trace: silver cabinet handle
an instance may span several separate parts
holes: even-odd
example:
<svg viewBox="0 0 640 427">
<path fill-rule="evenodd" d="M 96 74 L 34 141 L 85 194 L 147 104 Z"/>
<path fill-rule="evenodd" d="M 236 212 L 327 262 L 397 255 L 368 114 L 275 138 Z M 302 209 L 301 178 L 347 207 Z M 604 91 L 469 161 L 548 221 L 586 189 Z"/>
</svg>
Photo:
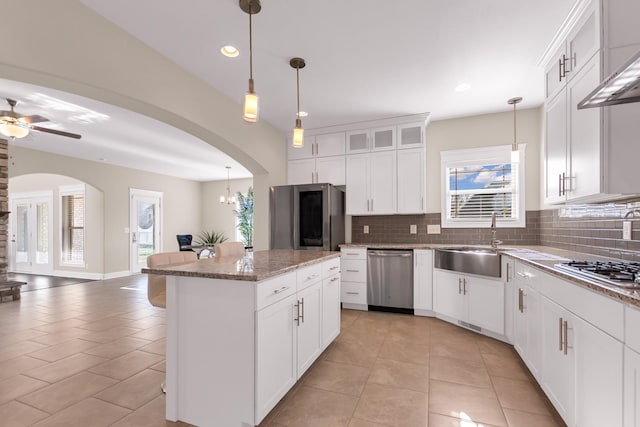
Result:
<svg viewBox="0 0 640 427">
<path fill-rule="evenodd" d="M 564 342 L 563 337 L 563 319 L 561 318 L 559 318 L 559 351 L 563 351 L 563 346 Z"/>
<path fill-rule="evenodd" d="M 463 295 L 466 295 L 467 294 L 466 279 L 467 278 L 463 278 L 462 280 L 463 282 Z"/>
<path fill-rule="evenodd" d="M 294 307 L 296 308 L 296 313 L 297 317 L 294 319 L 297 323 L 297 326 L 301 325 L 300 324 L 300 302 L 298 301 L 297 300 L 295 305 L 294 303 Z"/>
<path fill-rule="evenodd" d="M 301 298 L 300 304 L 299 304 L 302 310 L 302 312 L 300 316 L 299 316 L 303 324 L 304 322 L 304 298 Z"/>
<path fill-rule="evenodd" d="M 559 197 L 562 196 L 562 174 L 559 174 L 559 183 L 558 195 Z"/>
<path fill-rule="evenodd" d="M 347 291 L 346 294 L 353 295 L 359 295 L 359 292 L 353 292 Z"/>
<path fill-rule="evenodd" d="M 462 284 L 462 278 L 459 278 L 458 281 L 458 291 L 460 295 L 462 292 L 461 288 Z"/>
<path fill-rule="evenodd" d="M 371 211 L 374 211 L 374 199 L 371 199 Z"/>
<path fill-rule="evenodd" d="M 528 279 L 532 276 L 528 273 L 518 272 L 516 274 L 520 277 L 525 278 L 523 279 Z"/>
<path fill-rule="evenodd" d="M 339 268 L 339 266 L 334 266 L 328 269 L 331 270 L 329 271 L 335 270 Z"/>
<path fill-rule="evenodd" d="M 506 264 L 506 281 L 508 284 L 509 280 L 509 269 L 510 265 L 508 261 Z"/>
<path fill-rule="evenodd" d="M 521 288 L 519 288 L 518 291 L 518 309 L 522 314 L 523 312 L 524 294 L 524 290 Z"/>
<path fill-rule="evenodd" d="M 278 294 L 287 290 L 291 288 L 288 286 L 282 286 L 282 287 L 273 291 L 274 294 Z"/>
<path fill-rule="evenodd" d="M 348 270 L 344 270 L 347 272 L 358 273 L 359 271 L 360 270 L 346 269 Z"/>
<path fill-rule="evenodd" d="M 357 256 L 361 254 L 357 253 L 345 253 L 345 255 L 350 256 Z"/>
<path fill-rule="evenodd" d="M 316 273 L 310 276 L 306 276 L 308 277 L 304 280 L 308 281 L 316 278 L 317 276 L 318 278 L 318 274 Z"/>
<path fill-rule="evenodd" d="M 330 282 L 333 282 L 339 280 L 339 278 L 337 277 L 335 277 L 331 279 Z"/>
<path fill-rule="evenodd" d="M 564 355 L 567 355 L 568 353 L 568 321 L 565 320 L 563 323 L 564 339 L 564 345 L 563 352 L 564 350 Z"/>
</svg>

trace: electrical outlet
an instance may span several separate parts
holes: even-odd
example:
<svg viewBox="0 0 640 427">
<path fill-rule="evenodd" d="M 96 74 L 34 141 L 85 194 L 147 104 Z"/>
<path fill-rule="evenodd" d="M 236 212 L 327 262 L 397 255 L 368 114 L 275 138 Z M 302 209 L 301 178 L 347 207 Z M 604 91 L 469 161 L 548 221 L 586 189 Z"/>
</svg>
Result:
<svg viewBox="0 0 640 427">
<path fill-rule="evenodd" d="M 622 238 L 625 240 L 631 240 L 632 230 L 632 223 L 630 220 L 626 220 L 624 221 L 623 222 L 623 229 Z"/>
<path fill-rule="evenodd" d="M 128 234 L 130 231 L 129 227 L 125 227 L 124 229 L 124 233 Z"/>
<path fill-rule="evenodd" d="M 369 234 L 369 225 L 364 225 L 363 228 L 363 233 L 365 234 Z"/>
<path fill-rule="evenodd" d="M 411 224 L 410 227 L 410 234 L 417 234 L 417 225 L 415 224 Z"/>
<path fill-rule="evenodd" d="M 436 225 L 428 225 L 427 228 L 427 234 L 440 234 L 441 232 L 441 228 L 439 224 L 434 224 Z"/>
</svg>

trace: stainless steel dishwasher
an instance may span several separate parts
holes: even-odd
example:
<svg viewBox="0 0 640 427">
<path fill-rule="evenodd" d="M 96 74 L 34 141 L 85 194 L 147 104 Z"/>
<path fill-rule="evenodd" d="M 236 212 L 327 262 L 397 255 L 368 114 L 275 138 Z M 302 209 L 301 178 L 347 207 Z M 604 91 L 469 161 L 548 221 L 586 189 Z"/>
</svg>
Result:
<svg viewBox="0 0 640 427">
<path fill-rule="evenodd" d="M 369 308 L 373 310 L 392 311 L 413 314 L 413 250 L 370 249 L 366 252 L 368 256 L 367 271 L 367 296 Z"/>
</svg>

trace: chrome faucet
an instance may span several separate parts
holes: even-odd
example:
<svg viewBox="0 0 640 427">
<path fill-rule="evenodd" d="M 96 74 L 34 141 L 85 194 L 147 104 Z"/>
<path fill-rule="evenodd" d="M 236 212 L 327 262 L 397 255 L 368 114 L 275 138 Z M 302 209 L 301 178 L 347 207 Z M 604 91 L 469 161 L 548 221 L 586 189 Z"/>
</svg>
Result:
<svg viewBox="0 0 640 427">
<path fill-rule="evenodd" d="M 633 209 L 629 209 L 624 216 L 624 219 L 628 219 L 630 217 L 634 217 L 637 215 L 635 214 L 640 214 L 640 208 L 631 208 Z"/>
<path fill-rule="evenodd" d="M 498 245 L 503 243 L 503 241 L 499 240 L 496 239 L 496 213 L 492 211 L 491 218 L 491 230 L 492 236 L 491 243 L 491 247 L 495 249 L 499 246 Z"/>
</svg>

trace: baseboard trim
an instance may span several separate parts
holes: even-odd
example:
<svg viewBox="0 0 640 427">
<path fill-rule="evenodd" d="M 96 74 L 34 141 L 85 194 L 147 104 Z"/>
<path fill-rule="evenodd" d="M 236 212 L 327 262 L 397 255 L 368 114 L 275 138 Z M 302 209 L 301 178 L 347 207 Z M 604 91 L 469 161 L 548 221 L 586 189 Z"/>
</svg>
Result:
<svg viewBox="0 0 640 427">
<path fill-rule="evenodd" d="M 107 280 L 108 279 L 112 279 L 130 276 L 136 274 L 129 271 L 118 271 L 120 272 L 115 272 L 107 273 L 103 275 L 103 279 Z"/>
</svg>

